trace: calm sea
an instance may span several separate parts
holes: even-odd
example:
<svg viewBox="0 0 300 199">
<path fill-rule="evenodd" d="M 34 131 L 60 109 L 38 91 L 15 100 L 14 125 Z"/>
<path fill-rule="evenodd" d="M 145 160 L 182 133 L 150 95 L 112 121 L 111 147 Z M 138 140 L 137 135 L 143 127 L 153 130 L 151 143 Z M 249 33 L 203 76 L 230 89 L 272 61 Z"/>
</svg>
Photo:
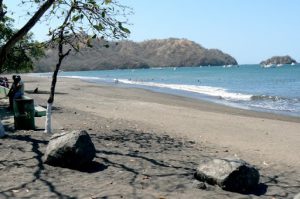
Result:
<svg viewBox="0 0 300 199">
<path fill-rule="evenodd" d="M 291 115 L 300 117 L 300 65 L 284 65 L 280 67 L 268 68 L 263 68 L 258 65 L 239 65 L 241 66 L 205 67 L 160 68 L 144 69 L 112 70 L 100 71 L 60 72 L 59 76 L 77 78 L 97 83 L 106 83 L 124 87 L 135 87 L 152 90 L 153 91 L 167 93 L 205 100 L 230 106 L 253 110 L 287 115 Z M 38 74 L 43 76 L 48 74 Z"/>
</svg>

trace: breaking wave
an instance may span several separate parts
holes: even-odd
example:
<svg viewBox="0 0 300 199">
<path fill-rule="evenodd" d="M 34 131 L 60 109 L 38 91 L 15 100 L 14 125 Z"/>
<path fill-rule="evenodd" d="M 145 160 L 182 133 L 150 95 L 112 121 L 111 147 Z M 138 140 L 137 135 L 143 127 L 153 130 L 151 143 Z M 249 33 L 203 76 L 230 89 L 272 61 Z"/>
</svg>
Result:
<svg viewBox="0 0 300 199">
<path fill-rule="evenodd" d="M 172 84 L 159 83 L 151 82 L 131 81 L 132 80 L 119 79 L 118 82 L 126 84 L 144 86 L 154 87 L 172 89 L 178 90 L 185 91 L 202 94 L 219 98 L 229 100 L 242 100 L 246 101 L 251 100 L 252 95 L 230 92 L 225 89 L 217 87 L 203 86 L 192 85 Z"/>
</svg>

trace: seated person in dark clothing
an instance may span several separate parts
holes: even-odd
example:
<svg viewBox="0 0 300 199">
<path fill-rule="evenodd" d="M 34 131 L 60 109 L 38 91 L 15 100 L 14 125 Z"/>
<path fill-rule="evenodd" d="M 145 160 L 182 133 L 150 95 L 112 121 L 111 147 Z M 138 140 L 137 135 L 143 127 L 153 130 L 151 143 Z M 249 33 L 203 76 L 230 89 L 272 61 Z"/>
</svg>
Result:
<svg viewBox="0 0 300 199">
<path fill-rule="evenodd" d="M 21 77 L 17 75 L 13 75 L 12 78 L 13 78 L 13 82 L 8 94 L 7 95 L 9 98 L 9 109 L 12 110 L 13 106 L 13 99 L 18 99 L 22 98 L 22 97 L 24 94 L 24 84 L 21 79 Z"/>
<path fill-rule="evenodd" d="M 22 98 L 22 97 L 24 94 L 24 84 L 19 75 L 18 74 L 15 78 L 14 82 L 15 86 L 15 91 L 13 99 L 18 99 Z"/>
<path fill-rule="evenodd" d="M 16 75 L 14 75 L 12 76 L 13 82 L 9 91 L 7 95 L 9 98 L 9 110 L 12 110 L 13 106 L 13 100 L 16 88 L 15 81 Z"/>
</svg>

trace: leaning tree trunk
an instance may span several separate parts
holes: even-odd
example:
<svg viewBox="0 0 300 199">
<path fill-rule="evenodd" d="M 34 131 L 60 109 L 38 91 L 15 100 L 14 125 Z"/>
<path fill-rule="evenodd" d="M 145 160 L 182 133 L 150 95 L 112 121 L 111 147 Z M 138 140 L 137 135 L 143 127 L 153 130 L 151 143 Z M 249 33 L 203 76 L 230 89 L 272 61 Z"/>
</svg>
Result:
<svg viewBox="0 0 300 199">
<path fill-rule="evenodd" d="M 51 6 L 56 1 L 54 0 L 47 0 L 36 12 L 25 25 L 10 38 L 0 49 L 0 65 L 1 69 L 6 60 L 7 54 L 12 47 L 29 32 L 31 28 L 35 25 L 44 14 Z M 4 16 L 2 0 L 0 2 L 2 4 L 1 7 L 0 15 L 3 15 L 4 18 Z"/>
<path fill-rule="evenodd" d="M 62 41 L 64 40 L 60 40 L 59 45 L 59 59 L 52 77 L 52 81 L 51 85 L 50 94 L 49 98 L 47 102 L 47 108 L 45 126 L 45 133 L 52 133 L 51 122 L 52 111 L 52 107 L 54 100 L 55 90 L 57 79 L 57 75 L 60 68 L 62 62 L 66 55 L 67 56 L 71 50 L 70 48 L 66 53 L 63 53 L 63 46 Z"/>
</svg>

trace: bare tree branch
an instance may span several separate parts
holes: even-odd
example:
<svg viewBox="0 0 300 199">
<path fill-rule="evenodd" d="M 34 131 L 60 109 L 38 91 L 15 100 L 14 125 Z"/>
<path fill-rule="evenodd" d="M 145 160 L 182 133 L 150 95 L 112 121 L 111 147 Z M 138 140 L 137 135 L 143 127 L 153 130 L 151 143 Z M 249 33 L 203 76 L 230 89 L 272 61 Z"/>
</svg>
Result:
<svg viewBox="0 0 300 199">
<path fill-rule="evenodd" d="M 64 58 L 70 53 L 71 49 L 70 49 L 65 53 L 63 53 L 64 37 L 65 39 L 64 32 L 66 25 L 71 16 L 71 14 L 74 9 L 73 5 L 68 12 L 68 13 L 63 23 L 60 27 L 59 35 L 58 48 L 58 58 L 59 56 L 58 62 L 56 65 L 55 71 L 54 72 L 52 76 L 52 81 L 51 85 L 50 94 L 48 101 L 49 104 L 52 104 L 54 100 L 55 89 L 57 80 L 57 75 L 59 71 L 61 64 Z"/>
</svg>

